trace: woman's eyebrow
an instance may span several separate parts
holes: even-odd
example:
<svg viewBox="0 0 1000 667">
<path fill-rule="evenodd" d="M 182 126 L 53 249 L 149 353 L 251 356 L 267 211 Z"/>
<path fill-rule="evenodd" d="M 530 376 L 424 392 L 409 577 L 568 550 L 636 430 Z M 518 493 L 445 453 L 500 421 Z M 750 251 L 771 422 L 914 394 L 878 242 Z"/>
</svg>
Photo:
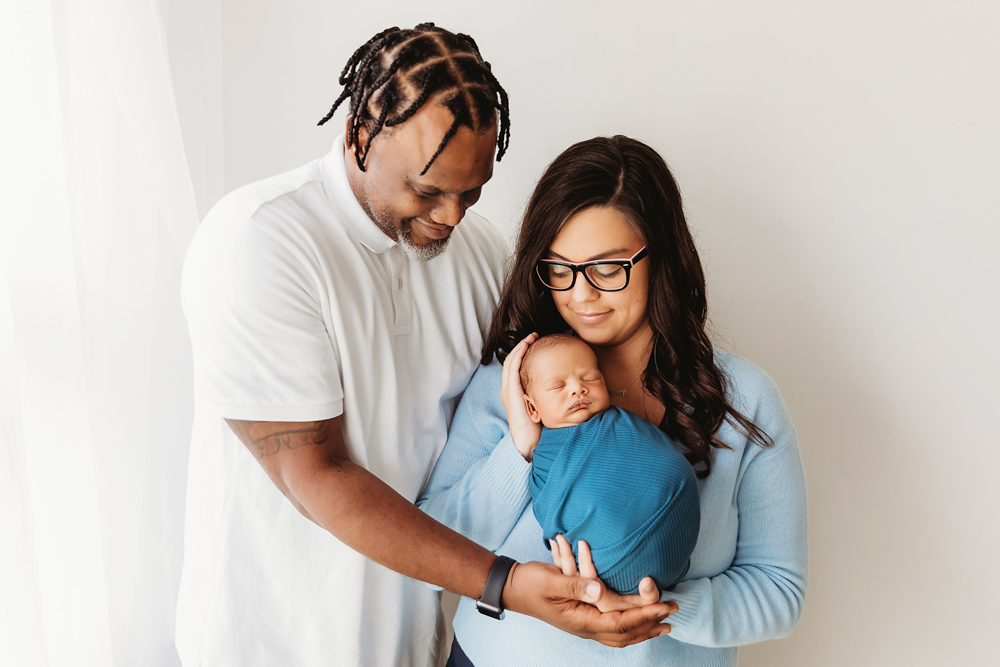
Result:
<svg viewBox="0 0 1000 667">
<path fill-rule="evenodd" d="M 580 263 L 613 257 L 617 258 L 626 259 L 629 257 L 627 249 L 620 248 L 618 249 L 614 249 L 598 255 L 596 255 L 585 261 Z M 550 250 L 548 254 L 559 260 L 571 263 L 568 259 Z"/>
</svg>

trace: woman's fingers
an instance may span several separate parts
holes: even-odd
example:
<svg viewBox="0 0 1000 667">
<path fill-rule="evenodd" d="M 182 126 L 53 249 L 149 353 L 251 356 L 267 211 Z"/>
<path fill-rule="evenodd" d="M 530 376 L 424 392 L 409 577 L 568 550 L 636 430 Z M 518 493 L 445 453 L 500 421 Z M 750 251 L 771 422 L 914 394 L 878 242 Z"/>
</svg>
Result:
<svg viewBox="0 0 1000 667">
<path fill-rule="evenodd" d="M 578 543 L 578 551 L 579 571 L 581 576 L 592 579 L 599 579 L 598 574 L 594 565 L 591 552 L 587 541 L 580 540 Z"/>
<path fill-rule="evenodd" d="M 556 566 L 528 561 L 515 567 L 504 591 L 504 603 L 509 610 L 533 616 L 574 635 L 595 640 L 605 645 L 620 647 L 636 643 L 669 632 L 670 627 L 662 622 L 672 610 L 670 606 L 661 603 L 640 608 L 603 613 L 591 605 L 599 599 L 605 587 L 598 581 L 561 575 Z"/>
<path fill-rule="evenodd" d="M 511 383 L 516 382 L 518 387 L 520 387 L 520 379 L 518 374 L 523 357 L 531 343 L 533 343 L 538 337 L 538 333 L 532 333 L 519 342 L 504 361 L 504 370 L 507 374 L 507 380 Z"/>
<path fill-rule="evenodd" d="M 570 576 L 574 576 L 578 575 L 575 559 L 570 545 L 568 541 L 562 534 L 556 536 L 559 547 L 562 562 L 561 567 L 563 574 Z"/>
<path fill-rule="evenodd" d="M 596 605 L 603 611 L 631 609 L 660 602 L 660 592 L 653 579 L 647 576 L 640 582 L 637 594 L 621 595 L 609 590 Z M 676 603 L 670 602 L 672 614 L 677 608 Z"/>
<path fill-rule="evenodd" d="M 519 373 L 521 361 L 529 346 L 537 338 L 537 334 L 532 333 L 517 344 L 504 361 L 502 368 L 502 397 L 505 407 L 509 409 L 510 404 L 521 399 L 523 395 L 523 389 L 521 385 Z"/>
<path fill-rule="evenodd" d="M 652 577 L 647 576 L 640 582 L 638 598 L 640 604 L 652 604 L 658 602 L 660 597 L 660 592 L 655 582 Z"/>
<path fill-rule="evenodd" d="M 528 348 L 537 338 L 537 334 L 532 333 L 517 344 L 504 361 L 502 375 L 501 400 L 506 414 L 511 437 L 515 447 L 527 461 L 531 460 L 533 451 L 539 440 L 541 433 L 541 425 L 533 420 L 529 414 L 524 399 L 524 393 L 519 374 L 521 361 Z"/>
<path fill-rule="evenodd" d="M 516 359 L 517 366 L 519 366 L 521 352 L 526 346 L 530 335 L 518 343 L 504 361 L 502 367 L 502 386 L 506 387 L 509 380 L 512 368 L 517 369 L 514 365 L 515 361 L 513 358 L 516 353 L 518 355 Z"/>
<path fill-rule="evenodd" d="M 601 580 L 593 562 L 592 553 L 588 543 L 582 540 L 578 541 L 578 556 L 574 558 L 569 542 L 563 535 L 557 535 L 555 539 L 549 541 L 553 556 L 553 561 L 567 577 L 577 575 L 587 579 Z M 650 577 L 646 577 L 640 582 L 638 594 L 622 595 L 606 588 L 595 606 L 602 612 L 613 611 L 621 611 L 658 603 L 660 595 L 654 580 Z M 671 613 L 677 609 L 673 602 L 672 607 Z"/>
</svg>

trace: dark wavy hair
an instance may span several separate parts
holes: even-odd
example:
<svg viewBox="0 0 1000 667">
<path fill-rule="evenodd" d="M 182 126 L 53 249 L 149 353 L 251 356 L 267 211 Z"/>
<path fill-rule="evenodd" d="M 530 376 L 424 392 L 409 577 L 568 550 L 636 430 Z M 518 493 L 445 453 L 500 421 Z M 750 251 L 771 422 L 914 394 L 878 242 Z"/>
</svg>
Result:
<svg viewBox="0 0 1000 667">
<path fill-rule="evenodd" d="M 667 408 L 659 428 L 681 447 L 699 477 L 708 477 L 712 468 L 711 448 L 730 448 L 715 434 L 726 420 L 751 440 L 765 447 L 773 444 L 768 435 L 732 406 L 727 396 L 729 386 L 725 374 L 715 365 L 713 347 L 706 331 L 707 317 L 706 285 L 700 259 L 683 212 L 680 192 L 664 160 L 655 150 L 637 140 L 618 135 L 580 142 L 563 151 L 546 169 L 531 196 L 525 212 L 512 265 L 484 344 L 482 363 L 489 364 L 495 356 L 502 361 L 520 340 L 535 330 L 541 335 L 563 332 L 569 328 L 557 310 L 549 290 L 540 283 L 534 270 L 563 226 L 574 214 L 591 207 L 611 207 L 619 211 L 644 238 L 649 252 L 649 292 L 647 312 L 653 335 L 649 360 L 642 376 L 644 388 Z"/>
</svg>

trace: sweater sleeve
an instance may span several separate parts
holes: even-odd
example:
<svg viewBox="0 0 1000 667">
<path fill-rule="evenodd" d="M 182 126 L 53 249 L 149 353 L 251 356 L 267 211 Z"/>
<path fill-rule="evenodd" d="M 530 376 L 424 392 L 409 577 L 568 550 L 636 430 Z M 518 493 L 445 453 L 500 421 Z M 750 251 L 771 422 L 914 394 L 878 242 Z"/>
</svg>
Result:
<svg viewBox="0 0 1000 667">
<path fill-rule="evenodd" d="M 452 422 L 446 445 L 417 504 L 425 513 L 490 550 L 498 549 L 518 520 L 530 500 L 529 481 L 531 466 L 513 446 L 500 397 L 501 365 L 496 362 L 478 369 L 465 392 Z"/>
<path fill-rule="evenodd" d="M 755 444 L 747 443 L 746 448 L 758 448 L 744 470 L 735 495 L 738 513 L 738 525 L 735 555 L 731 565 L 718 575 L 680 582 L 673 592 L 663 594 L 662 599 L 676 601 L 680 610 L 670 617 L 671 637 L 682 642 L 709 647 L 735 646 L 789 636 L 800 617 L 804 602 L 807 571 L 807 518 L 805 478 L 794 429 L 780 395 L 770 379 L 765 376 L 767 383 L 753 421 L 774 440 L 773 448 L 761 449 Z"/>
</svg>

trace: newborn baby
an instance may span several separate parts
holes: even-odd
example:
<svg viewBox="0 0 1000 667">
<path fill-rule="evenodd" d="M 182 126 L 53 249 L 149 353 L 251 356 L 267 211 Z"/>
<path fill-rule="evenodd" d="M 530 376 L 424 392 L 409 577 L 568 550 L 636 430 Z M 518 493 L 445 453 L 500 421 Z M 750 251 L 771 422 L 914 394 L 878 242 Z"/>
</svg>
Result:
<svg viewBox="0 0 1000 667">
<path fill-rule="evenodd" d="M 594 565 L 604 583 L 621 594 L 637 593 L 641 578 L 651 575 L 661 590 L 669 589 L 686 574 L 699 532 L 700 512 L 697 481 L 692 467 L 667 436 L 654 425 L 624 409 L 613 407 L 594 352 L 582 340 L 566 334 L 544 336 L 531 345 L 521 363 L 520 376 L 530 419 L 543 425 L 541 438 L 534 452 L 530 485 L 534 514 L 543 530 L 546 544 L 558 534 L 565 535 L 577 555 L 577 541 L 585 539 L 591 548 Z"/>
</svg>

